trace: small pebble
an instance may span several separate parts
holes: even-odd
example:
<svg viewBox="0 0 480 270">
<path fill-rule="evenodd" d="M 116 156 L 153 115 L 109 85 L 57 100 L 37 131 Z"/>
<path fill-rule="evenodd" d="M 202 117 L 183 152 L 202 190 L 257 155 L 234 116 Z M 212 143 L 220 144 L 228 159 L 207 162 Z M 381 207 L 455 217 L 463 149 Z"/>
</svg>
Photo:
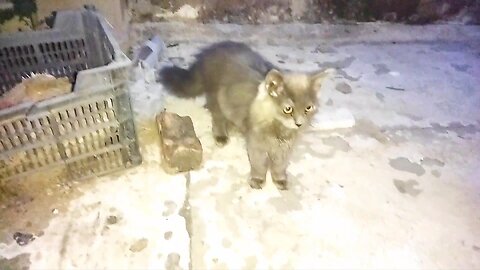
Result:
<svg viewBox="0 0 480 270">
<path fill-rule="evenodd" d="M 36 239 L 35 238 L 33 235 L 33 234 L 28 233 L 24 233 L 16 232 L 15 234 L 14 232 L 13 238 L 17 243 L 18 245 L 23 246 L 27 245 L 28 244 L 32 241 Z"/>
<path fill-rule="evenodd" d="M 110 225 L 116 224 L 118 222 L 118 218 L 116 216 L 110 215 L 112 216 L 108 216 L 107 219 L 107 223 Z"/>
<path fill-rule="evenodd" d="M 59 213 L 59 210 L 55 208 L 52 210 L 52 212 L 55 216 L 56 215 Z"/>
<path fill-rule="evenodd" d="M 173 234 L 173 232 L 169 231 L 167 232 L 165 232 L 164 235 L 164 239 L 166 240 L 170 240 Z"/>
</svg>

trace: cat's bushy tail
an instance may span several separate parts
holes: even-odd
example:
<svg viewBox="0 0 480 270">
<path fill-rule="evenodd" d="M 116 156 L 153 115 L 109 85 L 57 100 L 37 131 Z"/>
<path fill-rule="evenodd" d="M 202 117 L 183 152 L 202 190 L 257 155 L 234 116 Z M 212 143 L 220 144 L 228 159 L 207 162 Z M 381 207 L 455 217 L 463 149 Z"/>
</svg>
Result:
<svg viewBox="0 0 480 270">
<path fill-rule="evenodd" d="M 161 82 L 175 95 L 181 97 L 194 97 L 200 95 L 204 92 L 201 84 L 193 66 L 189 69 L 185 69 L 175 66 L 165 67 L 159 73 Z"/>
</svg>

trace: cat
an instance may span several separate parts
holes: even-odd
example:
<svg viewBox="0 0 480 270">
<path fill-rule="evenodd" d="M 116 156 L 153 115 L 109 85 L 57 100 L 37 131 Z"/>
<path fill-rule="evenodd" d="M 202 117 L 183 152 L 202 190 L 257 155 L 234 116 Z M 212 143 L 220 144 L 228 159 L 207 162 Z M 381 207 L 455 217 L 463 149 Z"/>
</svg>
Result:
<svg viewBox="0 0 480 270">
<path fill-rule="evenodd" d="M 260 189 L 266 184 L 266 175 L 269 168 L 274 183 L 278 189 L 284 190 L 288 189 L 287 173 L 288 157 L 294 142 L 298 135 L 309 123 L 317 108 L 317 93 L 321 86 L 321 82 L 329 72 L 319 71 L 311 73 L 297 73 L 281 71 L 244 43 L 225 41 L 214 44 L 203 50 L 196 56 L 196 60 L 188 69 L 172 66 L 161 69 L 159 74 L 160 81 L 174 94 L 181 97 L 193 97 L 206 93 L 206 106 L 212 114 L 212 132 L 217 144 L 222 145 L 227 144 L 229 137 L 229 127 L 233 126 L 242 131 L 246 138 L 248 156 L 250 164 L 250 174 L 249 185 L 255 189 Z"/>
</svg>

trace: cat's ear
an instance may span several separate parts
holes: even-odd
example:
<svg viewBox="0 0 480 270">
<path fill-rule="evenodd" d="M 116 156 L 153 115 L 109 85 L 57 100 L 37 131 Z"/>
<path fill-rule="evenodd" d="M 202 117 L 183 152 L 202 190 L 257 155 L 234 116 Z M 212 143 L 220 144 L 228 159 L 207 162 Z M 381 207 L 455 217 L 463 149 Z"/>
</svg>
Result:
<svg viewBox="0 0 480 270">
<path fill-rule="evenodd" d="M 265 88 L 268 94 L 273 97 L 277 97 L 282 94 L 284 88 L 283 83 L 283 76 L 281 72 L 275 69 L 271 69 L 266 76 L 265 81 Z"/>
<path fill-rule="evenodd" d="M 323 70 L 315 72 L 310 75 L 310 80 L 311 86 L 314 91 L 320 91 L 321 86 L 324 80 L 330 75 L 334 73 L 334 70 L 332 69 L 325 69 L 327 70 Z"/>
</svg>

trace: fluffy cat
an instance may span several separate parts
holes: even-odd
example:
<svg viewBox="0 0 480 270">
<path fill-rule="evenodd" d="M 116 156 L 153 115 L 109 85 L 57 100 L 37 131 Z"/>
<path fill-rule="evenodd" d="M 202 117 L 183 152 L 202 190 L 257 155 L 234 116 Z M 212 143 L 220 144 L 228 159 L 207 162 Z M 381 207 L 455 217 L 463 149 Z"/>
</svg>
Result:
<svg viewBox="0 0 480 270">
<path fill-rule="evenodd" d="M 295 139 L 304 127 L 308 126 L 317 106 L 317 93 L 320 88 L 321 81 L 325 78 L 326 72 L 300 73 L 282 72 L 245 44 L 228 41 L 214 44 L 200 52 L 188 70 L 177 67 L 164 67 L 160 72 L 161 81 L 175 94 L 182 97 L 192 97 L 206 93 L 207 107 L 212 115 L 212 132 L 217 143 L 222 145 L 228 142 L 228 135 L 229 127 L 233 125 L 242 131 L 246 137 L 248 155 L 251 167 L 249 183 L 252 188 L 259 189 L 265 185 L 267 171 L 270 167 L 272 179 L 278 189 L 284 190 L 288 187 L 287 176 L 288 156 Z"/>
</svg>

